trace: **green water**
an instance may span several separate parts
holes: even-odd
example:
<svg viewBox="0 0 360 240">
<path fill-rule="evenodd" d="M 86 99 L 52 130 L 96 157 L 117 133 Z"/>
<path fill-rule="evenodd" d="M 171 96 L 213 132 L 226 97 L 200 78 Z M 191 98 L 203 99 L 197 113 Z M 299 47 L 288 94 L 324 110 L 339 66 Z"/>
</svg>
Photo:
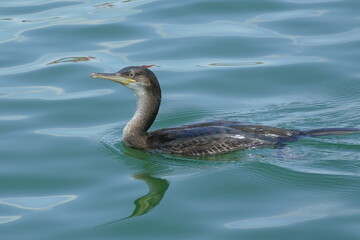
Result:
<svg viewBox="0 0 360 240">
<path fill-rule="evenodd" d="M 360 55 L 359 0 L 319 0 L 166 1 L 144 0 L 104 2 L 100 1 L 19 0 L 0 2 L 0 239 L 267 239 L 360 239 L 360 134 L 303 139 L 279 149 L 255 149 L 202 160 L 149 154 L 125 147 L 121 141 L 121 131 L 134 112 L 135 100 L 130 91 L 112 82 L 88 78 L 91 72 L 113 72 L 130 65 L 157 65 L 151 68 L 158 75 L 163 91 L 163 105 L 152 129 L 215 119 L 225 119 L 304 130 L 328 127 L 360 127 Z"/>
</svg>

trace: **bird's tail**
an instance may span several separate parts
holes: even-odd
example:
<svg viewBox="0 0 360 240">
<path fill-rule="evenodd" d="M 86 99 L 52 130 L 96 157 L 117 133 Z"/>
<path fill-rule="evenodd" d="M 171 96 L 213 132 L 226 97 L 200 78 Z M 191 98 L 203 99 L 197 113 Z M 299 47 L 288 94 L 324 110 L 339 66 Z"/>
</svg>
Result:
<svg viewBox="0 0 360 240">
<path fill-rule="evenodd" d="M 321 129 L 317 129 L 306 131 L 302 131 L 302 135 L 303 134 L 307 136 L 315 137 L 319 136 L 336 135 L 349 134 L 356 133 L 360 133 L 360 129 L 358 128 L 323 128 Z"/>
</svg>

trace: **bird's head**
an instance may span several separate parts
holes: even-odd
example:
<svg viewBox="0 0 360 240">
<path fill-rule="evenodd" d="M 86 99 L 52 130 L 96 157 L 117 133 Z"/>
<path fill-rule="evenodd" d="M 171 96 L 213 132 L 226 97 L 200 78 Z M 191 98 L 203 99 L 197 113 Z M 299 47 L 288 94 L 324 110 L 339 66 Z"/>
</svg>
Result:
<svg viewBox="0 0 360 240">
<path fill-rule="evenodd" d="M 160 87 L 157 79 L 155 75 L 152 71 L 147 68 L 150 66 L 129 66 L 131 67 L 126 67 L 115 73 L 93 73 L 89 76 L 92 78 L 99 78 L 113 81 L 121 84 L 129 88 L 137 93 L 140 93 L 146 91 L 160 91 Z"/>
</svg>

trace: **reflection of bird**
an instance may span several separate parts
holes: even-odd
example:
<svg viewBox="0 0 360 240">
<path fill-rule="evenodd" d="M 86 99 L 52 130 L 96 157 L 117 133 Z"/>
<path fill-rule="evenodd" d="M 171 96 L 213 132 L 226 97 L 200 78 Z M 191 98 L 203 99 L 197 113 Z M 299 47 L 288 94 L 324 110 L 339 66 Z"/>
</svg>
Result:
<svg viewBox="0 0 360 240">
<path fill-rule="evenodd" d="M 288 141 L 292 141 L 302 136 L 321 136 L 335 134 L 360 133 L 360 129 L 348 129 L 341 128 L 319 129 L 308 131 L 300 131 L 257 125 L 246 125 L 240 122 L 232 121 L 214 121 L 194 124 L 171 128 L 165 128 L 150 132 L 147 131 L 155 120 L 161 101 L 161 89 L 158 81 L 153 72 L 148 69 L 148 66 L 135 66 L 131 67 L 127 67 L 113 74 L 95 73 L 91 74 L 91 78 L 99 78 L 111 80 L 120 83 L 134 91 L 137 98 L 137 106 L 135 114 L 125 127 L 123 133 L 123 139 L 126 145 L 137 149 L 158 150 L 165 153 L 186 155 L 191 156 L 201 156 L 218 154 L 233 151 L 259 147 L 276 146 Z"/>
<path fill-rule="evenodd" d="M 134 201 L 135 207 L 131 215 L 127 216 L 127 217 L 112 221 L 98 226 L 99 227 L 111 224 L 128 219 L 146 214 L 158 205 L 161 201 L 165 193 L 169 186 L 168 181 L 160 178 L 153 177 L 149 174 L 145 173 L 146 174 L 137 174 L 133 177 L 136 179 L 142 180 L 146 182 L 149 188 L 149 192 L 143 196 L 139 198 Z"/>
</svg>

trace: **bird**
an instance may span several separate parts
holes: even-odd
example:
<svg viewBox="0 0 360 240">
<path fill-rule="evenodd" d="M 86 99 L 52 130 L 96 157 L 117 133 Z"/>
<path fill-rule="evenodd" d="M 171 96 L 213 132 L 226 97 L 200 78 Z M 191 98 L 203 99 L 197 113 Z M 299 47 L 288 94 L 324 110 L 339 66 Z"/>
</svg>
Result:
<svg viewBox="0 0 360 240">
<path fill-rule="evenodd" d="M 225 120 L 216 120 L 183 125 L 177 127 L 165 128 L 152 131 L 148 131 L 157 116 L 161 102 L 161 88 L 158 80 L 155 74 L 149 69 L 152 65 L 144 65 L 142 66 L 132 66 L 126 67 L 115 73 L 92 73 L 89 77 L 109 80 L 119 83 L 133 91 L 137 99 L 135 114 L 123 129 L 123 134 L 122 138 L 125 145 L 135 149 L 187 156 L 200 157 L 229 153 L 230 152 L 263 147 L 276 147 L 284 145 L 284 143 L 294 141 L 302 137 L 313 137 L 340 134 L 360 133 L 360 128 L 327 128 L 303 131 L 251 124 L 247 124 L 242 122 Z"/>
</svg>

